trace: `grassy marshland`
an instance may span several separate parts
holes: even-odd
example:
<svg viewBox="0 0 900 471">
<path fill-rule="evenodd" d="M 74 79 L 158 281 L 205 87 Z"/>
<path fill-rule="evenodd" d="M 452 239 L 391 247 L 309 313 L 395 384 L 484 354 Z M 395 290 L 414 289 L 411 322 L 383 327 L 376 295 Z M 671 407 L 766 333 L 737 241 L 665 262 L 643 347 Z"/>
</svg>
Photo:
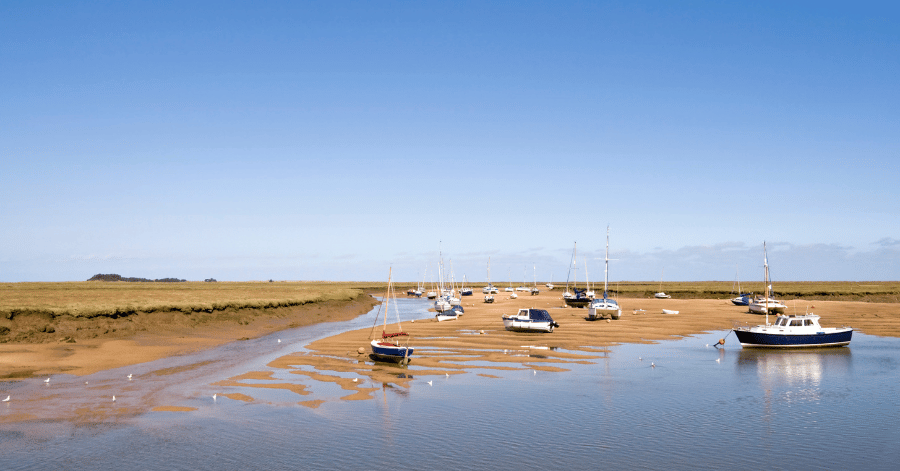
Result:
<svg viewBox="0 0 900 471">
<path fill-rule="evenodd" d="M 137 312 L 205 312 L 232 309 L 259 309 L 288 307 L 324 301 L 349 301 L 363 294 L 365 287 L 356 287 L 354 283 L 305 282 L 218 282 L 214 283 L 196 282 L 171 283 L 105 282 L 62 282 L 58 283 L 0 283 L 0 317 L 9 319 L 21 313 L 38 313 L 53 316 L 66 315 L 76 317 L 122 316 Z"/>
</svg>

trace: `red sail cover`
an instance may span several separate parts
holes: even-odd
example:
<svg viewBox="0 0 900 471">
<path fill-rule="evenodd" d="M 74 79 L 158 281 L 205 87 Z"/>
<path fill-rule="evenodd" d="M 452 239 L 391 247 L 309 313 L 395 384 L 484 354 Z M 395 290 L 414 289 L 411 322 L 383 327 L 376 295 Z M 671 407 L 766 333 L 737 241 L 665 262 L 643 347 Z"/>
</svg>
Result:
<svg viewBox="0 0 900 471">
<path fill-rule="evenodd" d="M 384 333 L 383 331 L 382 338 L 389 338 L 401 336 L 408 336 L 409 334 L 404 332 L 390 333 Z"/>
</svg>

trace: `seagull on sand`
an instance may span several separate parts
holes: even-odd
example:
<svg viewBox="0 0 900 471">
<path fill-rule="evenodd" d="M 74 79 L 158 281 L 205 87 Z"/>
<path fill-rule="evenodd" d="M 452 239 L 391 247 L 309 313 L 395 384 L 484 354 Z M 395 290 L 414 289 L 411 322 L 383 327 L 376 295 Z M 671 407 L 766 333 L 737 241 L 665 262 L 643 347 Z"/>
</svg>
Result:
<svg viewBox="0 0 900 471">
<path fill-rule="evenodd" d="M 354 378 L 351 380 L 355 383 L 358 382 L 358 378 Z"/>
<path fill-rule="evenodd" d="M 214 393 L 212 396 L 212 397 L 214 401 L 215 403 L 217 399 L 217 393 Z"/>
<path fill-rule="evenodd" d="M 49 377 L 43 381 L 45 382 L 43 383 L 48 383 L 48 385 L 50 381 L 50 377 Z"/>
<path fill-rule="evenodd" d="M 116 398 L 114 394 L 112 397 L 112 401 L 115 402 L 116 400 Z"/>
<path fill-rule="evenodd" d="M 429 385 L 430 386 L 432 386 L 432 382 L 431 380 L 427 382 Z"/>
<path fill-rule="evenodd" d="M 8 395 L 7 398 L 3 399 L 2 402 L 9 402 L 11 398 L 12 397 Z"/>
<path fill-rule="evenodd" d="M 130 381 L 132 380 L 132 376 L 134 375 L 130 374 L 128 375 L 127 376 L 128 380 Z"/>
</svg>

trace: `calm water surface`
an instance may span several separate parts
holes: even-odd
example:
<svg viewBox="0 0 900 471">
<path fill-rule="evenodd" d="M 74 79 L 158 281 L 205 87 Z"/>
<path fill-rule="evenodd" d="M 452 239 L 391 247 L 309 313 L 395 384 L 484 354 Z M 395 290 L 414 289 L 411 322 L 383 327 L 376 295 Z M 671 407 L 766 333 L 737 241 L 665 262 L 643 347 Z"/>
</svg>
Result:
<svg viewBox="0 0 900 471">
<path fill-rule="evenodd" d="M 240 342 L 212 351 L 140 366 L 147 371 L 205 361 L 214 363 L 179 377 L 159 379 L 149 393 L 172 395 L 174 404 L 199 408 L 189 413 L 153 412 L 131 419 L 91 426 L 48 420 L 39 423 L 0 425 L 0 469 L 370 469 L 379 465 L 399 469 L 587 469 L 612 468 L 679 469 L 897 469 L 900 464 L 900 385 L 900 340 L 855 334 L 850 348 L 795 352 L 741 350 L 732 336 L 726 349 L 707 347 L 728 332 L 720 332 L 652 345 L 622 345 L 592 365 L 568 365 L 568 373 L 487 370 L 500 378 L 487 378 L 474 374 L 416 377 L 409 388 L 384 386 L 373 401 L 328 401 L 315 410 L 295 404 L 304 399 L 288 391 L 249 391 L 257 403 L 208 398 L 212 392 L 224 389 L 209 384 L 248 371 L 266 370 L 269 361 L 300 349 L 312 340 L 350 329 L 372 326 L 373 312 L 354 321 L 302 328 L 249 342 Z M 429 317 L 423 300 L 400 300 L 403 319 Z M 0 388 L 19 394 L 47 394 L 35 383 L 0 383 Z M 127 373 L 122 369 L 87 377 L 93 383 L 111 382 Z M 312 390 L 333 388 L 336 398 L 341 395 L 335 385 L 313 384 Z M 58 377 L 63 386 L 86 379 Z M 137 391 L 122 400 L 141 400 Z M 406 373 L 416 376 L 414 363 Z"/>
</svg>

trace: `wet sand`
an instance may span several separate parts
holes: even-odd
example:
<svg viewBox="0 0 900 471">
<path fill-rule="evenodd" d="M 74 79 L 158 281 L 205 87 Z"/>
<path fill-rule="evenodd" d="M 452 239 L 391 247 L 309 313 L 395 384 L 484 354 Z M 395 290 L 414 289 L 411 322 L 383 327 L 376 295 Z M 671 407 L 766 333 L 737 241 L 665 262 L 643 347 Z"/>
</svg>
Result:
<svg viewBox="0 0 900 471">
<path fill-rule="evenodd" d="M 372 297 L 363 295 L 351 302 L 330 301 L 288 308 L 243 310 L 231 320 L 195 325 L 183 313 L 158 313 L 131 316 L 125 319 L 82 321 L 86 332 L 98 322 L 107 323 L 115 321 L 131 325 L 130 329 L 112 329 L 108 335 L 101 335 L 95 338 L 82 337 L 73 342 L 0 344 L 0 379 L 22 379 L 51 374 L 64 373 L 79 376 L 106 370 L 204 350 L 231 342 L 255 338 L 285 329 L 327 322 L 349 320 L 367 312 L 376 304 Z M 128 335 L 129 330 L 139 332 Z"/>
</svg>

